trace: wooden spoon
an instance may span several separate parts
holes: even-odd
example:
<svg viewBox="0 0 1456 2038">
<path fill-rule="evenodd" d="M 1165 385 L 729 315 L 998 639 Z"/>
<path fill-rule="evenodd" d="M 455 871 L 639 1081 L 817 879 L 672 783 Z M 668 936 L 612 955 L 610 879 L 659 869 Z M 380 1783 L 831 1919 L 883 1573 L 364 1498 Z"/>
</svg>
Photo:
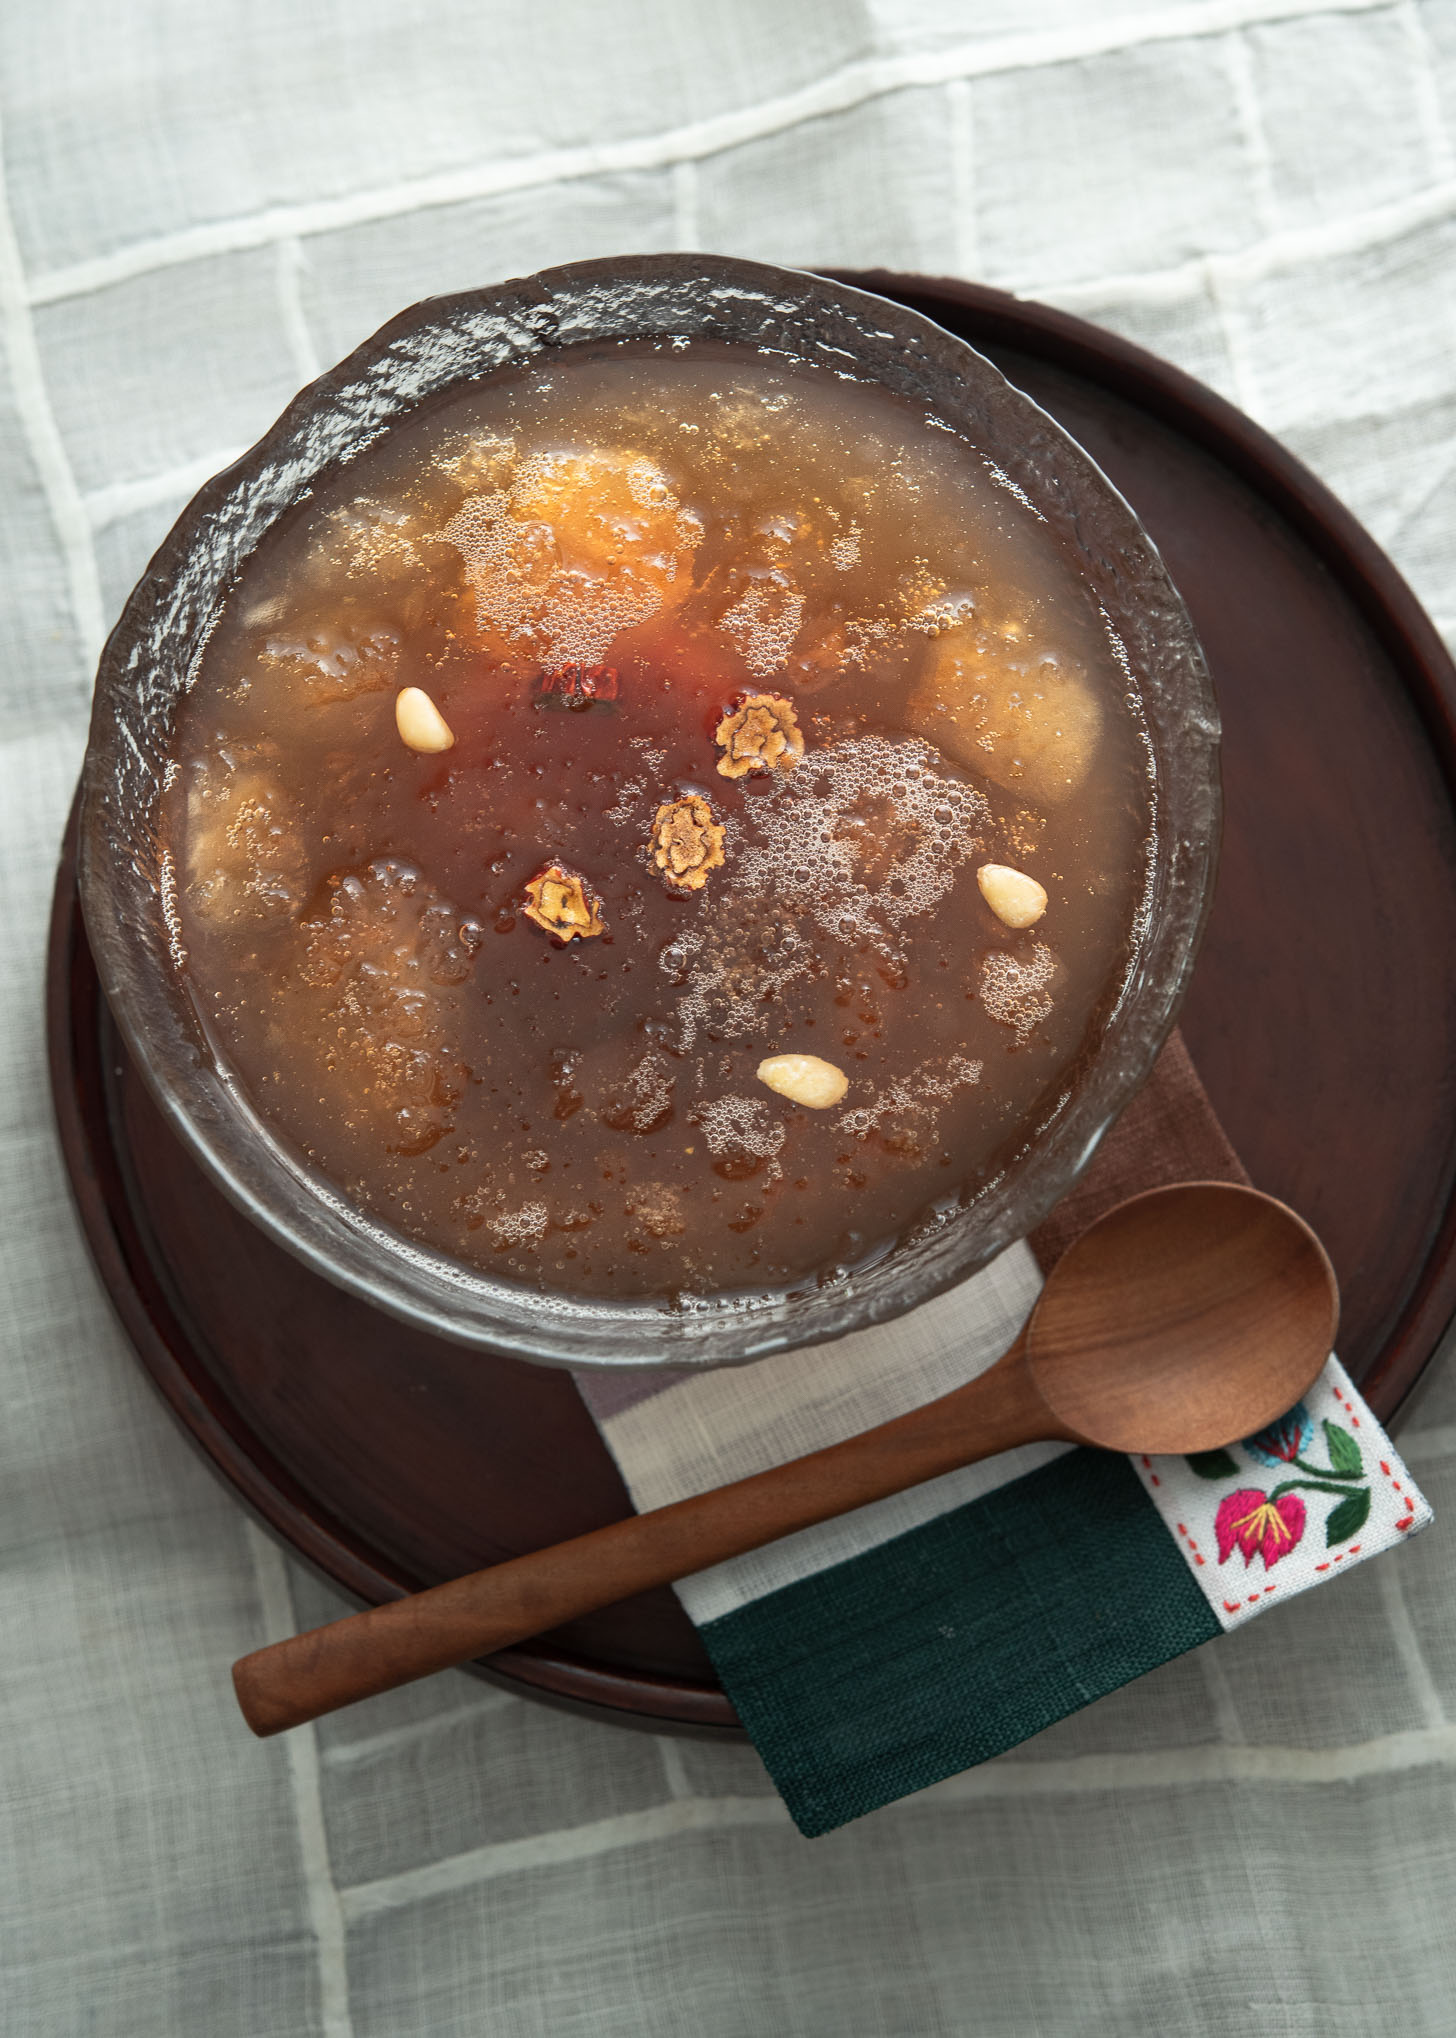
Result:
<svg viewBox="0 0 1456 2038">
<path fill-rule="evenodd" d="M 865 1433 L 775 1468 L 287 1639 L 241 1658 L 232 1670 L 239 1703 L 252 1731 L 264 1737 L 372 1695 L 500 1649 L 623 1598 L 674 1580 L 980 1459 L 1032 1441 L 1065 1440 L 1123 1453 L 1188 1453 L 1211 1449 L 1258 1430 L 1284 1413 L 1316 1379 L 1332 1346 L 1338 1313 L 1336 1278 L 1319 1241 L 1299 1217 L 1269 1196 L 1235 1185 L 1202 1182 L 1154 1190 L 1115 1207 L 1075 1242 L 1053 1269 L 1025 1326 L 1005 1356 L 972 1382 Z"/>
</svg>

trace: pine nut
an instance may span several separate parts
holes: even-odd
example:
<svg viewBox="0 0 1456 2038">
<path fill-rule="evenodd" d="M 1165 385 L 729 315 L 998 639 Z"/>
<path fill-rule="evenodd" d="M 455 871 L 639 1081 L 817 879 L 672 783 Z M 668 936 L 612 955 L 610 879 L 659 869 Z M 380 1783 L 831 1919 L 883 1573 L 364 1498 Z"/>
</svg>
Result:
<svg viewBox="0 0 1456 2038">
<path fill-rule="evenodd" d="M 997 864 L 988 864 L 978 868 L 977 879 L 980 890 L 990 908 L 1006 926 L 1019 930 L 1029 928 L 1041 918 L 1048 904 L 1048 896 L 1044 888 L 1033 878 L 1011 867 Z"/>
<path fill-rule="evenodd" d="M 419 687 L 406 687 L 398 694 L 395 709 L 398 733 L 407 746 L 417 752 L 432 754 L 446 751 L 454 745 L 455 737 L 429 694 Z"/>
<path fill-rule="evenodd" d="M 802 1106 L 818 1110 L 830 1108 L 842 1100 L 849 1087 L 848 1078 L 838 1067 L 814 1055 L 789 1053 L 768 1058 L 760 1063 L 756 1072 L 759 1079 L 777 1093 Z"/>
</svg>

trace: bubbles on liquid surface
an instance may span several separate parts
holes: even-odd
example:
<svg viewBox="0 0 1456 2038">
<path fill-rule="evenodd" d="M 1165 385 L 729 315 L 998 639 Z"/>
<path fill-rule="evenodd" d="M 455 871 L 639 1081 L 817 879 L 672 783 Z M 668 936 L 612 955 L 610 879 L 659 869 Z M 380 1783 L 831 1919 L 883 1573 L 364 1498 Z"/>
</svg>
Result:
<svg viewBox="0 0 1456 2038">
<path fill-rule="evenodd" d="M 766 1163 L 774 1160 L 784 1147 L 788 1128 L 763 1098 L 731 1094 L 694 1103 L 690 1116 L 701 1129 L 720 1172 L 732 1180 L 755 1173 Z"/>
<path fill-rule="evenodd" d="M 767 1011 L 789 986 L 810 973 L 814 960 L 812 947 L 802 928 L 770 899 L 739 898 L 719 900 L 697 924 L 687 927 L 659 951 L 658 966 L 669 983 L 682 988 L 667 1021 L 673 1036 L 671 1044 L 679 1054 L 691 1050 L 701 1034 L 712 1040 L 759 1038 L 766 1023 Z"/>
<path fill-rule="evenodd" d="M 670 983 L 682 989 L 673 1011 L 677 1052 L 687 1052 L 702 1033 L 711 1039 L 768 1039 L 771 1013 L 788 987 L 817 968 L 814 940 L 804 922 L 813 922 L 837 947 L 870 948 L 898 972 L 900 930 L 913 917 L 931 912 L 947 897 L 962 866 L 979 851 L 990 810 L 983 794 L 947 772 L 929 744 L 866 735 L 810 752 L 792 774 L 780 776 L 732 826 L 729 848 L 736 898 L 719 901 L 705 924 L 685 929 L 659 951 L 658 965 Z"/>
<path fill-rule="evenodd" d="M 861 547 L 861 532 L 858 524 L 852 524 L 848 531 L 832 539 L 828 548 L 828 556 L 831 564 L 838 572 L 847 572 L 859 563 Z"/>
<path fill-rule="evenodd" d="M 981 1083 L 984 1061 L 955 1054 L 926 1060 L 903 1077 L 898 1077 L 873 1091 L 869 1097 L 843 1113 L 836 1122 L 843 1131 L 862 1137 L 896 1119 L 921 1121 L 928 1134 L 934 1131 L 939 1115 L 935 1105 L 948 1101 L 961 1088 Z"/>
<path fill-rule="evenodd" d="M 800 625 L 805 606 L 805 595 L 778 575 L 752 580 L 743 595 L 721 615 L 719 622 L 754 675 L 763 679 L 782 668 Z"/>
<path fill-rule="evenodd" d="M 667 1057 L 651 1049 L 634 1063 L 620 1082 L 612 1087 L 599 1112 L 602 1122 L 613 1129 L 644 1135 L 658 1132 L 667 1125 L 674 1113 L 674 1073 Z"/>
<path fill-rule="evenodd" d="M 373 588 L 382 580 L 418 576 L 424 565 L 421 546 L 426 533 L 418 515 L 403 504 L 386 502 L 366 494 L 331 509 L 320 520 L 311 550 L 314 570 L 319 577 L 361 581 Z"/>
<path fill-rule="evenodd" d="M 1024 957 L 993 949 L 982 961 L 979 979 L 979 1000 L 992 1018 L 1016 1031 L 1017 1045 L 1023 1044 L 1051 1013 L 1054 1003 L 1049 991 L 1059 971 L 1053 950 L 1038 941 Z"/>
<path fill-rule="evenodd" d="M 444 527 L 443 538 L 460 551 L 481 619 L 509 637 L 528 639 L 546 663 L 597 663 L 618 634 L 680 604 L 691 588 L 691 554 L 702 539 L 702 524 L 682 507 L 661 470 L 649 458 L 629 452 L 596 450 L 582 454 L 541 451 L 519 460 L 509 484 L 467 499 Z"/>
<path fill-rule="evenodd" d="M 948 894 L 962 865 L 980 850 L 991 811 L 983 793 L 947 772 L 935 750 L 924 741 L 869 735 L 844 740 L 814 752 L 756 800 L 734 869 L 741 886 L 777 897 L 814 918 L 826 933 L 838 940 L 868 939 L 879 942 L 910 919 L 931 912 Z"/>
<path fill-rule="evenodd" d="M 550 1214 L 545 1202 L 534 1201 L 487 1220 L 497 1251 L 537 1244 L 544 1239 L 550 1227 Z"/>
</svg>

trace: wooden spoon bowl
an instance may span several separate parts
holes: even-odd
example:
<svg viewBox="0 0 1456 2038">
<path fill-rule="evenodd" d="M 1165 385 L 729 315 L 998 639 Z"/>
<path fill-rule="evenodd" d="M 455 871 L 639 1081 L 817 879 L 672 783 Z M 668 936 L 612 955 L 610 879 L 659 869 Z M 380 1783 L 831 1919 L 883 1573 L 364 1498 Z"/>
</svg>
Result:
<svg viewBox="0 0 1456 2038">
<path fill-rule="evenodd" d="M 1339 1296 L 1333 1270 L 1314 1232 L 1286 1206 L 1244 1186 L 1208 1181 L 1149 1191 L 1114 1208 L 1072 1244 L 1053 1270 L 1025 1330 L 1027 1362 L 1037 1393 L 1068 1435 L 1112 1451 L 1155 1455 L 1204 1451 L 1252 1433 L 1281 1416 L 1303 1394 L 1334 1344 Z"/>
<path fill-rule="evenodd" d="M 1240 1186 L 1209 1182 L 1153 1190 L 1107 1212 L 1058 1262 L 1015 1344 L 987 1372 L 943 1397 L 836 1445 L 730 1484 L 289 1639 L 239 1660 L 233 1674 L 240 1706 L 253 1731 L 263 1736 L 478 1656 L 1014 1446 L 1049 1438 L 1148 1455 L 1202 1451 L 1256 1431 L 1285 1412 L 1317 1378 L 1332 1345 L 1338 1312 L 1335 1276 L 1319 1242 L 1302 1220 L 1276 1200 Z"/>
</svg>

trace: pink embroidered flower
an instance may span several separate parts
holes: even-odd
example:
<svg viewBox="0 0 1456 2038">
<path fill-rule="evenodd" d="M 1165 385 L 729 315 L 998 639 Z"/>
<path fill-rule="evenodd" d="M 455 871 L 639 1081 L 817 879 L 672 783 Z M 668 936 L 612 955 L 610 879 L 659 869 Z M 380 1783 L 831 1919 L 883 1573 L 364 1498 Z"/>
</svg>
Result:
<svg viewBox="0 0 1456 2038">
<path fill-rule="evenodd" d="M 1220 1563 L 1227 1561 L 1236 1546 L 1242 1551 L 1248 1566 L 1256 1554 L 1262 1555 L 1266 1570 L 1297 1546 L 1305 1529 L 1306 1511 L 1303 1501 L 1291 1492 L 1272 1499 L 1260 1489 L 1247 1488 L 1228 1495 L 1218 1507 L 1215 1523 Z"/>
</svg>

